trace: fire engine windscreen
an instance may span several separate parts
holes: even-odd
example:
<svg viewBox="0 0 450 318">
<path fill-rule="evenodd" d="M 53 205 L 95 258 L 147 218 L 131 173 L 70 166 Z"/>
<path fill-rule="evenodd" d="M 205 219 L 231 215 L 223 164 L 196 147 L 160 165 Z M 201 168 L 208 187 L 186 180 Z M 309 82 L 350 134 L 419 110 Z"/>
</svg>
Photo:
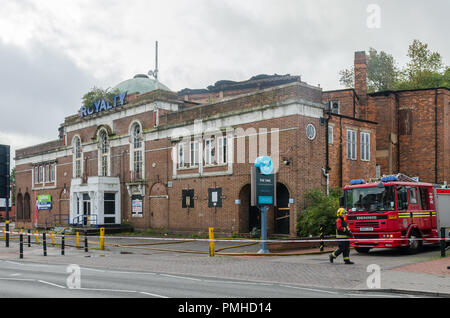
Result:
<svg viewBox="0 0 450 318">
<path fill-rule="evenodd" d="M 394 186 L 386 186 L 381 188 L 376 186 L 372 187 L 367 187 L 348 189 L 345 190 L 345 206 L 347 211 L 354 212 L 358 212 L 365 211 L 369 212 L 382 211 L 391 211 L 395 209 L 395 197 Z"/>
</svg>

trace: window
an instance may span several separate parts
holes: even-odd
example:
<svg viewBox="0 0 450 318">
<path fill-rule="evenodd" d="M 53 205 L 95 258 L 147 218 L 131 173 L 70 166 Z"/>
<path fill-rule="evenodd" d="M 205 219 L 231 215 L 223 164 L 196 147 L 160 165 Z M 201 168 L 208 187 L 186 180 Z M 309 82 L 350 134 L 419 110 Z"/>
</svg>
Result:
<svg viewBox="0 0 450 318">
<path fill-rule="evenodd" d="M 194 208 L 194 190 L 192 189 L 187 189 L 182 190 L 182 208 Z"/>
<path fill-rule="evenodd" d="M 357 156 L 356 155 L 356 131 L 352 130 L 347 130 L 347 159 L 354 160 L 356 160 Z"/>
<path fill-rule="evenodd" d="M 328 126 L 328 142 L 329 144 L 333 144 L 334 141 L 333 126 Z"/>
<path fill-rule="evenodd" d="M 48 182 L 46 183 L 50 182 L 50 167 L 49 165 L 45 165 L 45 182 Z"/>
<path fill-rule="evenodd" d="M 109 154 L 108 139 L 107 134 L 105 130 L 101 130 L 99 134 L 99 163 L 100 161 L 99 168 L 99 175 L 102 176 L 108 176 L 109 174 L 109 167 L 108 162 L 109 164 L 108 152 Z"/>
<path fill-rule="evenodd" d="M 424 187 L 420 187 L 419 190 L 420 195 L 421 209 L 424 210 L 430 210 L 429 197 L 428 193 L 428 189 Z"/>
<path fill-rule="evenodd" d="M 398 208 L 398 210 L 407 210 L 408 208 L 408 190 L 403 186 L 399 186 L 397 189 Z"/>
<path fill-rule="evenodd" d="M 74 177 L 76 178 L 80 178 L 82 175 L 82 158 L 81 145 L 81 141 L 79 137 L 75 137 L 77 138 L 74 141 L 74 148 L 75 146 L 74 153 Z"/>
<path fill-rule="evenodd" d="M 186 167 L 186 144 L 184 143 L 182 143 L 178 145 L 178 162 L 179 168 L 183 168 Z"/>
<path fill-rule="evenodd" d="M 39 173 L 38 168 L 39 170 L 38 166 L 35 166 L 34 169 L 34 182 L 35 184 L 39 183 Z"/>
<path fill-rule="evenodd" d="M 316 129 L 314 125 L 312 124 L 308 124 L 306 130 L 306 134 L 308 139 L 310 140 L 314 140 L 316 137 Z"/>
<path fill-rule="evenodd" d="M 370 161 L 370 133 L 365 132 L 361 132 L 361 160 L 364 161 Z"/>
<path fill-rule="evenodd" d="M 227 163 L 227 137 L 219 137 L 218 140 L 218 162 L 219 164 L 223 164 Z"/>
<path fill-rule="evenodd" d="M 44 170 L 43 166 L 39 166 L 39 183 L 43 183 Z"/>
<path fill-rule="evenodd" d="M 417 193 L 417 192 L 416 188 L 411 188 L 409 189 L 410 197 L 410 204 L 418 204 Z"/>
<path fill-rule="evenodd" d="M 104 193 L 104 214 L 107 215 L 115 215 L 115 193 Z"/>
<path fill-rule="evenodd" d="M 199 142 L 191 142 L 190 145 L 190 166 L 193 167 L 198 165 L 199 163 Z"/>
<path fill-rule="evenodd" d="M 51 182 L 55 182 L 56 172 L 56 164 L 52 164 L 50 167 L 50 180 Z"/>
<path fill-rule="evenodd" d="M 212 139 L 209 139 L 205 140 L 205 165 L 213 165 L 215 160 L 215 151 L 214 140 Z"/>
<path fill-rule="evenodd" d="M 134 172 L 135 178 L 139 179 L 143 178 L 143 150 L 142 134 L 141 127 L 139 123 L 135 123 L 132 128 L 132 150 L 130 153 L 132 156 L 133 167 L 132 168 Z"/>
</svg>

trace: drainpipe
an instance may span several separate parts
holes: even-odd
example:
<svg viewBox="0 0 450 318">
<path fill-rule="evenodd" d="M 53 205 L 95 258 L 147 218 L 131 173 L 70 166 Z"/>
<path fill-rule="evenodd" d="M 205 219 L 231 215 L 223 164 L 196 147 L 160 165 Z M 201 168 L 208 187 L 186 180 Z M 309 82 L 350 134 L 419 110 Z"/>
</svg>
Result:
<svg viewBox="0 0 450 318">
<path fill-rule="evenodd" d="M 438 89 L 435 89 L 435 101 L 434 105 L 435 117 L 435 161 L 435 182 L 437 185 L 438 181 L 438 104 L 437 106 L 438 100 Z"/>
</svg>

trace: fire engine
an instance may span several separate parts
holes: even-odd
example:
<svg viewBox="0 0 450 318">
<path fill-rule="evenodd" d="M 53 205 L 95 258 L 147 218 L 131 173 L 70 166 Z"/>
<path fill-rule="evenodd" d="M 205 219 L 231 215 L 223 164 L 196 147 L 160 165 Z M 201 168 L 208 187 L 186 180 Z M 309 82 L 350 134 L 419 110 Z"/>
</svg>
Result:
<svg viewBox="0 0 450 318">
<path fill-rule="evenodd" d="M 436 186 L 430 183 L 424 183 L 404 175 L 385 176 L 377 180 L 371 180 L 367 183 L 361 179 L 351 181 L 349 185 L 344 187 L 344 195 L 341 199 L 341 204 L 347 211 L 346 221 L 354 236 L 350 241 L 352 246 L 360 253 L 366 253 L 373 248 L 392 248 L 397 247 L 402 248 L 411 253 L 417 252 L 425 245 L 438 244 L 441 233 L 440 229 L 450 227 L 450 189 Z M 448 235 L 448 229 L 444 232 Z"/>
</svg>

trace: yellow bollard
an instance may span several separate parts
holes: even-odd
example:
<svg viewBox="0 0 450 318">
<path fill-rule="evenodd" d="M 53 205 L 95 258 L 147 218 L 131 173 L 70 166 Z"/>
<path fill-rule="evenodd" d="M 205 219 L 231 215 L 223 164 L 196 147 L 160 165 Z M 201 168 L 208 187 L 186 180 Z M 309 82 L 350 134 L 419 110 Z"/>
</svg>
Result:
<svg viewBox="0 0 450 318">
<path fill-rule="evenodd" d="M 210 239 L 209 246 L 209 252 L 211 257 L 215 256 L 215 250 L 214 233 L 214 228 L 209 228 L 209 241 Z"/>
<path fill-rule="evenodd" d="M 79 248 L 79 232 L 76 232 L 76 248 Z"/>
<path fill-rule="evenodd" d="M 55 234 L 53 230 L 51 233 L 52 245 L 55 246 Z"/>
<path fill-rule="evenodd" d="M 105 246 L 104 233 L 105 235 L 105 228 L 103 227 L 101 228 L 100 229 L 100 250 L 104 250 Z"/>
<path fill-rule="evenodd" d="M 36 243 L 39 244 L 39 233 L 37 229 L 36 232 Z"/>
</svg>

